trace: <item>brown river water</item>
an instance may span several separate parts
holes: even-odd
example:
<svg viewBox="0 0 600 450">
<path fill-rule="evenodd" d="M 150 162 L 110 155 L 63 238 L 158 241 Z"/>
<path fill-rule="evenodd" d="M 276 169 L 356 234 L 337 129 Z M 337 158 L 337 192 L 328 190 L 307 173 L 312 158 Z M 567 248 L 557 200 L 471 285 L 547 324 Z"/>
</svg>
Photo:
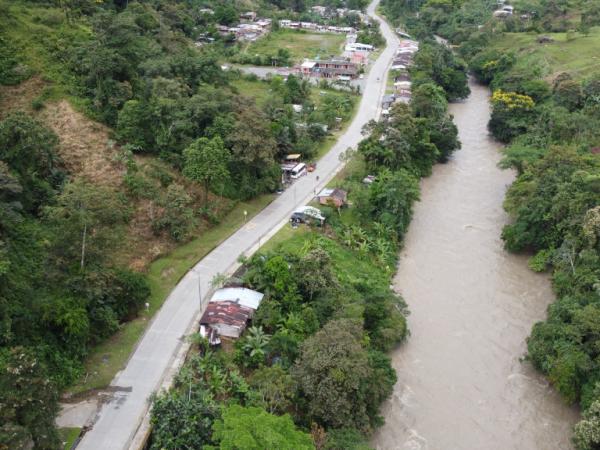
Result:
<svg viewBox="0 0 600 450">
<path fill-rule="evenodd" d="M 487 87 L 471 83 L 472 95 L 465 101 L 450 106 L 459 130 L 462 147 L 447 164 L 437 166 L 432 176 L 422 181 L 422 193 L 402 251 L 395 286 L 408 304 L 411 313 L 408 318 L 411 335 L 406 343 L 392 353 L 393 365 L 399 377 L 392 397 L 381 409 L 386 423 L 373 437 L 372 444 L 378 449 L 424 450 L 571 449 L 571 428 L 578 418 L 578 412 L 564 403 L 543 378 L 528 363 L 521 360 L 526 350 L 525 340 L 535 322 L 545 317 L 546 307 L 553 297 L 548 276 L 535 274 L 527 268 L 525 257 L 512 255 L 504 250 L 500 235 L 502 226 L 508 219 L 501 205 L 507 188 L 515 174 L 498 169 L 500 145 L 489 138 L 486 126 L 490 115 Z"/>
</svg>

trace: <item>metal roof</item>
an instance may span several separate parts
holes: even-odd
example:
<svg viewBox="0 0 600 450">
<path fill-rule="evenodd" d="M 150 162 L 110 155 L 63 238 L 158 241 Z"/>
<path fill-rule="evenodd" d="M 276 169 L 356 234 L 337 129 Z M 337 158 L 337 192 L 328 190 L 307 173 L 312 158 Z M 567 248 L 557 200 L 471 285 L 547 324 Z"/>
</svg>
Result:
<svg viewBox="0 0 600 450">
<path fill-rule="evenodd" d="M 216 291 L 211 298 L 210 302 L 230 301 L 238 304 L 242 306 L 256 310 L 260 304 L 265 294 L 246 288 L 224 288 Z"/>
</svg>

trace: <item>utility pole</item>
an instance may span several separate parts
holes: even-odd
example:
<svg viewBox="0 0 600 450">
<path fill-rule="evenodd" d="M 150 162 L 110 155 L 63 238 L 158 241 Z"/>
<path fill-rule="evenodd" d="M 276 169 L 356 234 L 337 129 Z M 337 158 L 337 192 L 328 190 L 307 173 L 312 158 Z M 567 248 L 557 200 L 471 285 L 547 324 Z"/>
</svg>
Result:
<svg viewBox="0 0 600 450">
<path fill-rule="evenodd" d="M 200 272 L 199 272 L 195 270 L 194 271 L 198 276 L 198 298 L 200 309 L 201 311 L 202 305 L 202 296 L 201 277 Z"/>
</svg>

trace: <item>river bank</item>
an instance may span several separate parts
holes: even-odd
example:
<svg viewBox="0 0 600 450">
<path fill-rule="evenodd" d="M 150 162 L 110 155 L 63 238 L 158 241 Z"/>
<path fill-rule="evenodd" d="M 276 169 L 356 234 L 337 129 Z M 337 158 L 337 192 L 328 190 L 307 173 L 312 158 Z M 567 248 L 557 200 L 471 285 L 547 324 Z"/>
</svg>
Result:
<svg viewBox="0 0 600 450">
<path fill-rule="evenodd" d="M 399 379 L 392 398 L 381 411 L 387 423 L 374 436 L 372 444 L 380 449 L 570 449 L 571 429 L 578 417 L 577 410 L 566 406 L 541 375 L 521 360 L 526 350 L 525 340 L 533 323 L 544 318 L 548 300 L 552 298 L 550 283 L 546 276 L 534 274 L 526 266 L 526 257 L 511 255 L 503 249 L 500 233 L 508 218 L 501 205 L 507 188 L 515 174 L 498 169 L 500 145 L 488 137 L 487 124 L 490 115 L 487 88 L 471 82 L 472 95 L 465 101 L 451 106 L 463 146 L 446 165 L 437 165 L 432 176 L 422 182 L 421 202 L 417 205 L 401 256 L 395 286 L 408 303 L 410 311 L 409 324 L 412 335 L 407 343 L 393 353 L 393 364 Z"/>
</svg>

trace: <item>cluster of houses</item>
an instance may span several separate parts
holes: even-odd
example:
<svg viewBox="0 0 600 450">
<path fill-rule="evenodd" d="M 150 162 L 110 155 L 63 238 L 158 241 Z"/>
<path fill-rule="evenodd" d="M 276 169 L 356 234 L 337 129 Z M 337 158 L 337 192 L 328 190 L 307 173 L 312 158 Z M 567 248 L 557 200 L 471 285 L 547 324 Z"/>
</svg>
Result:
<svg viewBox="0 0 600 450">
<path fill-rule="evenodd" d="M 240 24 L 233 26 L 217 25 L 217 29 L 220 35 L 225 36 L 234 36 L 235 40 L 244 41 L 254 41 L 269 32 L 271 28 L 272 20 L 267 18 L 257 18 L 256 12 L 251 11 L 240 14 Z M 199 11 L 205 14 L 215 14 L 210 8 L 205 8 Z"/>
<path fill-rule="evenodd" d="M 200 335 L 208 339 L 210 345 L 215 346 L 221 344 L 223 338 L 232 340 L 240 337 L 250 322 L 255 312 L 258 308 L 264 296 L 262 293 L 247 288 L 232 287 L 217 290 L 213 295 L 205 311 L 200 320 Z"/>
<path fill-rule="evenodd" d="M 352 33 L 356 33 L 356 31 L 353 27 L 345 26 L 347 27 L 333 26 L 323 25 L 312 22 L 304 22 L 294 21 L 287 19 L 283 19 L 279 21 L 279 27 L 284 28 L 301 30 L 307 30 L 317 32 L 343 33 L 347 34 Z"/>
<path fill-rule="evenodd" d="M 385 95 L 382 102 L 382 115 L 388 115 L 391 107 L 395 102 L 410 103 L 411 99 L 411 82 L 408 70 L 412 64 L 413 56 L 418 50 L 418 42 L 408 39 L 402 39 L 400 43 L 392 64 L 391 69 L 395 70 L 396 74 L 394 78 L 393 93 Z"/>
<path fill-rule="evenodd" d="M 318 5 L 311 7 L 311 11 L 316 14 L 322 17 L 327 18 L 332 18 L 336 16 L 340 17 L 344 17 L 348 15 L 354 14 L 361 18 L 361 20 L 365 20 L 367 17 L 362 11 L 358 10 L 351 9 L 345 8 L 330 8 L 323 6 Z"/>
</svg>

